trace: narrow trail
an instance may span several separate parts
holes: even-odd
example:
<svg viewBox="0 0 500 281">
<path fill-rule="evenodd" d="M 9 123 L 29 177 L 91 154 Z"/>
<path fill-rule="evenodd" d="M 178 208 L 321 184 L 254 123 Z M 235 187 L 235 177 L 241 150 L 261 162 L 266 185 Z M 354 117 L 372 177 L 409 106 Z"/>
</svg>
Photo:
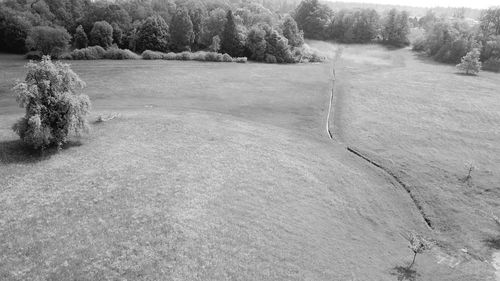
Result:
<svg viewBox="0 0 500 281">
<path fill-rule="evenodd" d="M 399 177 L 388 168 L 370 158 L 361 152 L 357 149 L 347 144 L 345 144 L 347 150 L 351 153 L 364 160 L 373 166 L 377 168 L 394 180 L 400 188 L 404 189 L 409 195 L 412 201 L 422 217 L 425 223 L 429 229 L 433 230 L 433 226 L 431 221 L 424 211 L 423 207 L 419 201 L 412 192 L 410 187 L 403 182 Z M 334 135 L 330 129 L 330 119 L 335 91 L 336 73 L 335 71 L 337 62 L 339 62 L 342 54 L 342 50 L 340 47 L 337 51 L 333 60 L 332 73 L 332 85 L 327 116 L 326 121 L 326 131 L 329 139 L 333 140 Z M 333 122 L 332 127 L 337 123 L 334 118 Z M 339 116 L 334 114 L 337 120 Z"/>
</svg>

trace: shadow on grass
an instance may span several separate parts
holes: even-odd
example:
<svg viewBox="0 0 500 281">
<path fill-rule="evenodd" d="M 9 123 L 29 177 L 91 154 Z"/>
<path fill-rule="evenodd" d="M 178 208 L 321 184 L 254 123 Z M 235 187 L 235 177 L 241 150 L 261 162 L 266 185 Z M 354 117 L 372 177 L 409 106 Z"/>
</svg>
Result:
<svg viewBox="0 0 500 281">
<path fill-rule="evenodd" d="M 397 266 L 393 268 L 391 272 L 391 275 L 397 276 L 397 280 L 400 281 L 415 281 L 418 275 L 416 271 L 417 270 L 414 270 L 405 266 Z"/>
<path fill-rule="evenodd" d="M 58 153 L 58 149 L 54 147 L 47 148 L 42 151 L 41 149 L 34 149 L 28 146 L 20 140 L 12 140 L 10 141 L 4 141 L 0 142 L 0 163 L 7 164 L 34 163 L 49 159 L 54 155 Z M 62 149 L 66 149 L 72 147 L 80 146 L 82 142 L 76 141 L 70 141 L 64 145 L 63 145 Z"/>
<path fill-rule="evenodd" d="M 490 248 L 497 250 L 500 250 L 500 236 L 496 236 L 498 237 L 491 237 L 484 240 L 483 240 L 486 245 Z"/>
</svg>

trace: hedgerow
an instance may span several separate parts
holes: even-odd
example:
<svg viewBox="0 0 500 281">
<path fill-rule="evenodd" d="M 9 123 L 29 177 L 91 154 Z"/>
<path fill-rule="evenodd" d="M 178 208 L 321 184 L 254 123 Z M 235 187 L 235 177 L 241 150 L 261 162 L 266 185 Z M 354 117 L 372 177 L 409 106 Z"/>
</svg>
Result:
<svg viewBox="0 0 500 281">
<path fill-rule="evenodd" d="M 243 63 L 247 62 L 247 58 L 245 57 L 232 58 L 229 54 L 222 54 L 214 52 L 209 52 L 201 51 L 192 53 L 187 51 L 179 53 L 172 53 L 174 52 L 166 53 L 158 52 L 154 51 L 146 50 L 141 55 L 143 59 L 150 60 L 186 60 L 199 61 L 222 62 L 234 62 Z"/>
</svg>

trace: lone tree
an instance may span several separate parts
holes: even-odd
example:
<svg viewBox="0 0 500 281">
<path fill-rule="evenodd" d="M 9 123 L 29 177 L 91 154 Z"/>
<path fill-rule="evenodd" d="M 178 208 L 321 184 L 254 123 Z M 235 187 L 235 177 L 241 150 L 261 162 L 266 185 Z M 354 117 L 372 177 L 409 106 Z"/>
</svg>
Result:
<svg viewBox="0 0 500 281">
<path fill-rule="evenodd" d="M 82 26 L 83 25 L 79 25 L 76 30 L 76 31 L 74 35 L 74 40 L 75 46 L 77 49 L 86 48 L 88 45 L 88 39 L 86 34 Z"/>
<path fill-rule="evenodd" d="M 414 254 L 413 259 L 411 263 L 407 268 L 409 270 L 414 265 L 417 254 L 420 254 L 426 251 L 431 249 L 432 245 L 432 243 L 428 241 L 423 237 L 417 234 L 410 232 L 408 236 L 404 236 L 409 243 L 408 247 L 412 250 Z"/>
<path fill-rule="evenodd" d="M 17 82 L 13 89 L 19 105 L 25 109 L 25 116 L 18 121 L 12 128 L 24 142 L 36 149 L 55 145 L 59 148 L 68 141 L 68 136 L 72 133 L 78 136 L 89 128 L 86 117 L 90 110 L 91 103 L 88 96 L 77 92 L 77 88 L 83 88 L 85 84 L 71 69 L 69 65 L 59 62 L 53 63 L 49 56 L 43 56 L 40 63 L 30 62 L 26 65 L 27 73 L 24 81 Z"/>
<path fill-rule="evenodd" d="M 99 22 L 95 22 L 90 34 L 91 40 L 91 45 L 98 45 L 104 48 L 107 48 L 111 46 L 113 42 L 113 29 L 111 25 L 107 22 L 105 21 L 97 21 Z"/>
<path fill-rule="evenodd" d="M 467 75 L 473 75 L 477 74 L 481 70 L 480 53 L 479 49 L 475 48 L 469 52 L 461 59 L 461 63 L 456 66 L 459 70 L 463 71 Z"/>
</svg>

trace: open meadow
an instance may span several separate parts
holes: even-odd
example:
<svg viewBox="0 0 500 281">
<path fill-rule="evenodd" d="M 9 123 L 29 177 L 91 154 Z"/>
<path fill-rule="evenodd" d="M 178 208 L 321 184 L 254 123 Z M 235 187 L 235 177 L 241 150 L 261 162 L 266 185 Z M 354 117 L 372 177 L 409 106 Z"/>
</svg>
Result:
<svg viewBox="0 0 500 281">
<path fill-rule="evenodd" d="M 482 73 L 477 77 L 458 76 L 449 66 L 434 65 L 419 59 L 406 49 L 391 51 L 375 46 L 344 48 L 336 67 L 335 94 L 331 128 L 335 134 L 333 142 L 326 136 L 325 123 L 332 84 L 332 63 L 291 65 L 214 63 L 171 61 L 71 61 L 72 69 L 88 84 L 84 92 L 90 96 L 93 105 L 91 120 L 102 114 L 118 113 L 118 118 L 102 123 L 92 123 L 92 133 L 58 151 L 49 150 L 42 154 L 25 148 L 11 129 L 12 124 L 23 114 L 10 90 L 14 80 L 23 78 L 25 60 L 18 56 L 0 54 L 0 280 L 406 280 L 496 280 L 491 255 L 498 246 L 498 232 L 493 221 L 480 211 L 498 210 L 499 195 L 500 134 L 496 127 L 500 122 L 499 95 L 500 75 Z M 415 193 L 433 224 L 430 230 L 409 195 L 378 169 L 346 150 L 346 146 L 354 146 L 394 171 Z M 418 256 L 413 272 L 403 270 L 411 261 L 412 254 L 403 235 L 411 230 L 440 242 L 432 251 Z M 332 59 L 339 46 L 327 43 L 311 42 Z M 465 162 L 472 160 L 476 167 L 469 185 L 459 182 L 466 172 Z"/>
<path fill-rule="evenodd" d="M 339 48 L 343 49 L 341 59 L 336 62 L 337 83 L 335 89 L 333 112 L 331 127 L 335 139 L 361 152 L 366 156 L 389 170 L 407 186 L 422 209 L 422 213 L 428 220 L 441 248 L 456 258 L 455 262 L 460 264 L 475 260 L 485 261 L 491 259 L 492 252 L 500 250 L 500 240 L 499 225 L 494 218 L 500 216 L 500 105 L 500 75 L 489 72 L 482 72 L 477 76 L 466 76 L 458 73 L 454 66 L 436 63 L 407 49 L 389 50 L 379 45 L 334 45 L 321 42 L 312 42 L 313 46 L 325 51 Z M 471 178 L 467 179 L 468 171 L 472 167 Z"/>
</svg>

